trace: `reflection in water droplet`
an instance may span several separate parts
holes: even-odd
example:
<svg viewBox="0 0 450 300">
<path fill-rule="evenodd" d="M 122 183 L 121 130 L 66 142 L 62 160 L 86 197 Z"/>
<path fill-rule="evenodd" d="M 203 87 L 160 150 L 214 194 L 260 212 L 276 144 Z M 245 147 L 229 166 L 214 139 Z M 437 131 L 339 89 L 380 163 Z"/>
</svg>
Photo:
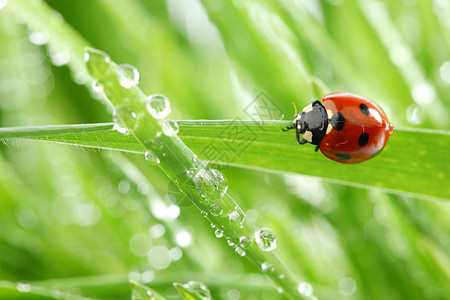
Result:
<svg viewBox="0 0 450 300">
<path fill-rule="evenodd" d="M 270 230 L 266 229 L 261 229 L 263 230 L 256 231 L 255 234 L 255 240 L 258 246 L 264 251 L 271 251 L 276 248 L 276 240 L 275 236 Z"/>
<path fill-rule="evenodd" d="M 129 64 L 122 64 L 118 67 L 127 75 L 125 76 L 120 76 L 120 85 L 125 88 L 128 89 L 139 84 L 140 75 L 136 67 L 133 66 Z"/>
<path fill-rule="evenodd" d="M 245 236 L 241 236 L 239 239 L 239 242 L 242 248 L 246 248 L 251 247 L 252 243 L 253 245 L 253 240 L 250 238 Z"/>
<path fill-rule="evenodd" d="M 213 216 L 218 216 L 222 214 L 223 210 L 221 206 L 217 204 L 212 204 L 210 207 L 210 211 Z"/>
<path fill-rule="evenodd" d="M 172 120 L 167 120 L 162 123 L 162 125 L 163 133 L 167 136 L 172 136 L 178 133 L 179 131 L 179 126 L 177 122 Z"/>
<path fill-rule="evenodd" d="M 307 297 L 311 296 L 313 292 L 313 288 L 311 284 L 307 282 L 301 282 L 298 287 L 298 290 L 299 294 L 305 297 Z"/>
<path fill-rule="evenodd" d="M 265 262 L 261 264 L 261 268 L 263 272 L 271 273 L 274 272 L 274 268 L 273 265 L 268 262 Z"/>
<path fill-rule="evenodd" d="M 191 281 L 187 283 L 182 286 L 196 299 L 205 300 L 210 300 L 211 298 L 211 294 L 209 290 L 206 285 L 200 282 L 195 281 Z"/>
<path fill-rule="evenodd" d="M 240 247 L 236 247 L 235 250 L 236 253 L 241 256 L 245 256 L 246 254 L 245 250 Z"/>
<path fill-rule="evenodd" d="M 215 234 L 215 235 L 217 238 L 221 238 L 223 235 L 223 230 L 220 229 L 216 229 Z"/>
<path fill-rule="evenodd" d="M 165 96 L 157 94 L 153 95 L 151 95 L 147 97 L 147 102 L 146 107 L 149 113 L 156 119 L 161 119 L 166 117 L 170 114 L 171 110 L 171 108 L 169 100 Z"/>
<path fill-rule="evenodd" d="M 146 150 L 145 155 L 145 160 L 151 164 L 156 165 L 160 163 L 160 159 L 151 151 L 150 150 Z"/>
</svg>

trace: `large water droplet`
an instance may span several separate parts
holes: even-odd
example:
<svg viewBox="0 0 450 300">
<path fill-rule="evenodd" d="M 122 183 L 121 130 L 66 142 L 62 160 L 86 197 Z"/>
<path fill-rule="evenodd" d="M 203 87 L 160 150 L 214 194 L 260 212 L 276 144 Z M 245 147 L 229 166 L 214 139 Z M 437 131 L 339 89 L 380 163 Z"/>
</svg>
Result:
<svg viewBox="0 0 450 300">
<path fill-rule="evenodd" d="M 179 126 L 177 122 L 172 120 L 165 120 L 162 125 L 163 133 L 167 136 L 172 136 L 178 133 L 179 131 Z"/>
<path fill-rule="evenodd" d="M 253 242 L 254 241 L 250 238 L 246 236 L 242 236 L 239 238 L 239 242 L 242 248 L 248 248 L 252 246 Z"/>
<path fill-rule="evenodd" d="M 222 198 L 224 195 L 228 187 L 228 183 L 224 175 L 220 171 L 213 169 L 200 169 L 195 175 L 193 179 L 196 186 L 202 197 L 208 200 L 213 199 Z"/>
<path fill-rule="evenodd" d="M 212 204 L 210 207 L 210 211 L 213 216 L 218 216 L 222 214 L 223 210 L 221 206 L 217 204 Z"/>
<path fill-rule="evenodd" d="M 134 112 L 133 113 L 129 107 L 122 105 L 118 105 L 120 106 L 116 106 L 113 112 L 113 117 L 114 129 L 120 133 L 125 134 L 123 135 L 128 135 L 129 133 L 128 129 L 124 122 L 130 126 L 130 128 L 134 128 L 134 127 L 137 123 L 137 116 Z"/>
<path fill-rule="evenodd" d="M 121 76 L 120 79 L 120 85 L 125 88 L 128 89 L 139 84 L 140 75 L 136 67 L 133 66 L 129 64 L 122 64 L 118 67 L 127 75 L 125 76 Z"/>
<path fill-rule="evenodd" d="M 235 250 L 236 253 L 241 256 L 245 256 L 246 254 L 245 250 L 240 247 L 236 247 Z"/>
<path fill-rule="evenodd" d="M 217 238 L 221 238 L 222 237 L 224 232 L 222 232 L 224 231 L 220 229 L 216 229 L 215 234 L 215 235 Z"/>
<path fill-rule="evenodd" d="M 151 164 L 156 165 L 160 163 L 160 159 L 151 151 L 150 150 L 146 150 L 145 155 L 145 160 Z"/>
<path fill-rule="evenodd" d="M 261 264 L 261 268 L 263 272 L 271 273 L 274 272 L 274 268 L 273 265 L 268 262 L 264 262 Z"/>
<path fill-rule="evenodd" d="M 195 281 L 191 281 L 183 285 L 183 287 L 193 298 L 203 300 L 210 300 L 211 298 L 211 294 L 209 290 L 206 285 L 200 282 Z M 188 299 L 187 297 L 184 299 Z"/>
<path fill-rule="evenodd" d="M 166 117 L 170 114 L 171 110 L 171 108 L 169 100 L 165 96 L 157 94 L 153 95 L 147 96 L 147 100 L 146 107 L 149 113 L 156 119 L 162 119 Z"/>
<path fill-rule="evenodd" d="M 313 288 L 311 284 L 307 282 L 301 282 L 298 287 L 298 290 L 299 294 L 305 297 L 307 297 L 311 296 L 313 292 Z"/>
<path fill-rule="evenodd" d="M 235 210 L 229 214 L 229 220 L 236 223 L 242 224 L 244 220 L 244 214 L 238 210 Z"/>
<path fill-rule="evenodd" d="M 256 231 L 255 234 L 255 240 L 258 246 L 264 251 L 271 251 L 276 248 L 276 240 L 275 236 L 270 230 L 266 229 L 261 229 L 263 230 Z"/>
</svg>

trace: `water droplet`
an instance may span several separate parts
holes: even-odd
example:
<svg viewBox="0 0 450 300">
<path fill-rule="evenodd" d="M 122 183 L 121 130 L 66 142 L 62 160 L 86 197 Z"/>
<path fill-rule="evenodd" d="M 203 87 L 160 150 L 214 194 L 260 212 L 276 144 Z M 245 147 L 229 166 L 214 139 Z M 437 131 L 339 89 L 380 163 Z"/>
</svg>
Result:
<svg viewBox="0 0 450 300">
<path fill-rule="evenodd" d="M 264 251 L 271 251 L 276 248 L 276 240 L 275 236 L 270 230 L 266 229 L 261 229 L 263 230 L 256 231 L 255 234 L 255 240 L 258 246 Z"/>
<path fill-rule="evenodd" d="M 162 123 L 162 125 L 163 133 L 167 136 L 171 136 L 176 135 L 179 131 L 179 126 L 177 122 L 172 120 L 167 120 Z"/>
<path fill-rule="evenodd" d="M 43 32 L 33 31 L 29 36 L 30 41 L 34 44 L 37 45 L 43 45 L 48 43 L 50 36 L 48 32 Z"/>
<path fill-rule="evenodd" d="M 151 164 L 156 165 L 160 163 L 160 159 L 151 151 L 150 150 L 146 150 L 145 155 L 145 160 Z"/>
<path fill-rule="evenodd" d="M 196 299 L 206 300 L 210 300 L 211 298 L 211 294 L 209 290 L 206 285 L 200 282 L 195 281 L 191 281 L 183 285 L 183 286 L 187 291 L 190 294 Z"/>
<path fill-rule="evenodd" d="M 139 72 L 138 72 L 137 68 L 129 64 L 123 64 L 119 65 L 119 67 L 125 74 L 127 76 L 121 76 L 120 81 L 120 85 L 125 88 L 128 89 L 139 84 L 140 76 Z"/>
<path fill-rule="evenodd" d="M 70 62 L 70 58 L 71 60 L 70 52 L 68 51 L 58 51 L 54 52 L 50 51 L 50 58 L 52 63 L 56 66 L 63 66 Z"/>
<path fill-rule="evenodd" d="M 217 204 L 212 204 L 210 207 L 210 211 L 213 216 L 218 216 L 222 214 L 223 210 L 221 206 Z"/>
<path fill-rule="evenodd" d="M 223 230 L 219 229 L 216 229 L 215 231 L 215 235 L 217 238 L 221 238 L 223 235 Z"/>
<path fill-rule="evenodd" d="M 114 123 L 113 129 L 120 133 L 124 135 L 128 135 L 129 133 L 128 129 L 118 117 L 117 115 L 117 111 L 116 108 L 113 112 L 113 125 Z"/>
<path fill-rule="evenodd" d="M 448 84 L 450 84 L 450 61 L 447 61 L 443 63 L 440 68 L 440 75 L 443 81 L 444 81 Z"/>
<path fill-rule="evenodd" d="M 274 272 L 275 269 L 274 269 L 273 265 L 268 262 L 265 262 L 261 264 L 261 268 L 263 272 L 271 273 Z"/>
<path fill-rule="evenodd" d="M 244 220 L 244 214 L 241 212 L 237 210 L 235 210 L 229 214 L 229 220 L 236 223 L 242 224 Z"/>
<path fill-rule="evenodd" d="M 18 284 L 17 282 L 16 289 L 20 292 L 30 292 L 31 290 L 31 285 L 27 283 L 25 283 L 19 282 Z"/>
<path fill-rule="evenodd" d="M 233 246 L 236 244 L 230 239 L 232 238 L 228 237 L 227 237 L 227 244 L 232 247 Z"/>
<path fill-rule="evenodd" d="M 208 200 L 211 199 L 221 198 L 225 193 L 228 187 L 228 183 L 224 175 L 220 171 L 213 169 L 200 169 L 194 177 L 193 179 L 196 186 L 202 197 Z"/>
<path fill-rule="evenodd" d="M 238 255 L 242 256 L 242 257 L 246 255 L 246 254 L 245 250 L 239 247 L 237 247 L 236 246 L 235 251 Z"/>
<path fill-rule="evenodd" d="M 279 287 L 278 289 L 277 287 L 277 291 L 280 295 L 281 294 L 284 292 L 283 288 Z"/>
<path fill-rule="evenodd" d="M 250 238 L 245 236 L 241 236 L 239 239 L 239 242 L 242 248 L 248 248 L 252 246 L 253 242 L 254 241 Z"/>
<path fill-rule="evenodd" d="M 149 113 L 156 119 L 162 119 L 166 117 L 170 114 L 171 110 L 171 108 L 169 100 L 165 96 L 157 94 L 153 95 L 147 96 L 147 100 L 146 107 Z"/>
<path fill-rule="evenodd" d="M 285 275 L 284 274 L 280 274 L 278 277 L 280 278 L 278 279 L 284 279 L 285 277 Z"/>
<path fill-rule="evenodd" d="M 342 294 L 346 296 L 350 296 L 354 294 L 357 288 L 356 283 L 354 279 L 349 277 L 345 277 L 340 280 L 338 285 L 339 291 Z"/>
<path fill-rule="evenodd" d="M 424 111 L 417 105 L 413 104 L 409 106 L 407 110 L 407 119 L 410 124 L 417 125 L 421 123 L 422 123 L 424 116 Z"/>
<path fill-rule="evenodd" d="M 298 290 L 299 294 L 305 297 L 307 297 L 311 296 L 313 292 L 313 288 L 311 284 L 307 282 L 301 282 L 298 287 Z"/>
<path fill-rule="evenodd" d="M 103 87 L 98 80 L 94 80 L 92 83 L 92 90 L 97 93 L 102 93 L 104 91 Z"/>
<path fill-rule="evenodd" d="M 207 217 L 208 215 L 209 214 L 205 211 L 201 211 L 201 213 L 203 217 Z"/>
<path fill-rule="evenodd" d="M 0 0 L 0 11 L 2 9 L 7 5 L 8 1 L 9 0 Z"/>
</svg>

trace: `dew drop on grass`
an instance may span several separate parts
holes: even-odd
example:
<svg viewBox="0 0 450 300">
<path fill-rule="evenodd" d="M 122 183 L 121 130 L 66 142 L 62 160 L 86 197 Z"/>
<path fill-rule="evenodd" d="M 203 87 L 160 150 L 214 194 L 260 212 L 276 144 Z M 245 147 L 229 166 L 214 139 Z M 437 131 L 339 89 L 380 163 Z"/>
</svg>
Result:
<svg viewBox="0 0 450 300">
<path fill-rule="evenodd" d="M 208 200 L 213 199 L 222 198 L 226 192 L 228 187 L 228 183 L 225 176 L 219 171 L 214 169 L 200 169 L 195 175 L 193 179 L 196 186 L 202 197 Z"/>
<path fill-rule="evenodd" d="M 232 247 L 233 246 L 235 245 L 233 241 L 232 242 L 231 238 L 227 237 L 227 242 L 228 246 Z"/>
<path fill-rule="evenodd" d="M 213 216 L 218 216 L 222 214 L 223 210 L 221 206 L 217 204 L 212 204 L 210 207 L 210 211 Z"/>
<path fill-rule="evenodd" d="M 114 123 L 113 129 L 120 133 L 124 135 L 128 135 L 129 133 L 128 129 L 118 116 L 122 116 L 121 109 L 119 106 L 118 108 L 114 109 L 113 114 L 113 125 Z"/>
<path fill-rule="evenodd" d="M 270 230 L 266 229 L 262 229 L 255 232 L 255 240 L 260 249 L 264 251 L 271 251 L 276 248 L 276 240 L 275 236 Z"/>
<path fill-rule="evenodd" d="M 248 248 L 252 246 L 253 242 L 254 241 L 250 238 L 246 236 L 242 236 L 239 238 L 239 242 L 242 248 Z"/>
<path fill-rule="evenodd" d="M 223 230 L 220 229 L 216 229 L 215 234 L 215 235 L 217 238 L 221 238 L 223 235 Z"/>
<path fill-rule="evenodd" d="M 122 64 L 118 67 L 127 75 L 125 76 L 121 76 L 120 81 L 120 85 L 125 88 L 128 89 L 139 84 L 140 76 L 139 72 L 138 72 L 137 68 L 129 64 Z"/>
<path fill-rule="evenodd" d="M 92 90 L 97 93 L 102 93 L 104 91 L 103 87 L 98 80 L 94 80 L 92 83 Z"/>
<path fill-rule="evenodd" d="M 273 265 L 268 262 L 265 262 L 261 264 L 261 268 L 263 272 L 270 273 L 274 272 L 274 268 Z"/>
<path fill-rule="evenodd" d="M 229 220 L 232 222 L 239 223 L 237 224 L 242 224 L 244 220 L 244 214 L 238 210 L 235 210 L 229 214 Z"/>
<path fill-rule="evenodd" d="M 156 165 L 160 163 L 160 159 L 151 151 L 150 150 L 146 150 L 145 155 L 145 160 L 149 163 L 153 165 Z"/>
<path fill-rule="evenodd" d="M 17 291 L 25 293 L 26 292 L 30 292 L 31 290 L 31 285 L 27 283 L 23 283 L 19 282 L 20 283 L 17 283 L 16 287 Z"/>
<path fill-rule="evenodd" d="M 44 45 L 48 43 L 50 36 L 48 32 L 44 32 L 34 31 L 30 33 L 29 38 L 32 43 L 36 45 Z"/>
<path fill-rule="evenodd" d="M 147 100 L 146 107 L 149 113 L 156 119 L 162 119 L 166 117 L 170 114 L 171 110 L 171 108 L 169 100 L 165 96 L 157 94 L 147 96 Z"/>
<path fill-rule="evenodd" d="M 211 298 L 211 294 L 209 290 L 206 285 L 200 282 L 195 281 L 191 281 L 187 283 L 182 286 L 196 299 L 205 300 L 210 300 Z"/>
<path fill-rule="evenodd" d="M 235 250 L 235 251 L 238 255 L 242 256 L 242 257 L 246 255 L 246 254 L 245 250 L 240 247 L 236 247 Z"/>
<path fill-rule="evenodd" d="M 207 212 L 202 210 L 201 213 L 203 217 L 207 217 L 208 215 L 208 213 Z"/>
<path fill-rule="evenodd" d="M 298 287 L 298 290 L 299 294 L 305 297 L 308 297 L 312 295 L 313 293 L 313 288 L 311 284 L 307 282 L 301 282 Z"/>
<path fill-rule="evenodd" d="M 177 122 L 172 120 L 167 120 L 162 123 L 162 125 L 163 133 L 167 136 L 171 136 L 176 135 L 179 131 L 179 126 Z"/>
</svg>

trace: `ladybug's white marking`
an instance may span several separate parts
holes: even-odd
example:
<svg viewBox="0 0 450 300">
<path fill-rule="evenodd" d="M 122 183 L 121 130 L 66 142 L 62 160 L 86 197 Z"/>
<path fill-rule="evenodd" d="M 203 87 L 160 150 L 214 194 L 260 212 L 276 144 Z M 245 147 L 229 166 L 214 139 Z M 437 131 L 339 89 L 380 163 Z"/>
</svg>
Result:
<svg viewBox="0 0 450 300">
<path fill-rule="evenodd" d="M 327 127 L 326 134 L 329 134 L 330 133 L 332 129 L 332 125 L 329 123 Z"/>
<path fill-rule="evenodd" d="M 313 107 L 311 102 L 310 104 L 305 107 L 302 111 L 306 113 L 307 113 L 313 110 Z"/>
<path fill-rule="evenodd" d="M 332 111 L 330 110 L 326 110 L 328 118 L 329 119 L 331 119 L 333 115 Z"/>
<path fill-rule="evenodd" d="M 303 136 L 303 140 L 304 139 L 311 143 L 312 141 L 312 139 L 313 135 L 311 131 L 307 131 L 303 134 L 302 138 Z"/>
</svg>

